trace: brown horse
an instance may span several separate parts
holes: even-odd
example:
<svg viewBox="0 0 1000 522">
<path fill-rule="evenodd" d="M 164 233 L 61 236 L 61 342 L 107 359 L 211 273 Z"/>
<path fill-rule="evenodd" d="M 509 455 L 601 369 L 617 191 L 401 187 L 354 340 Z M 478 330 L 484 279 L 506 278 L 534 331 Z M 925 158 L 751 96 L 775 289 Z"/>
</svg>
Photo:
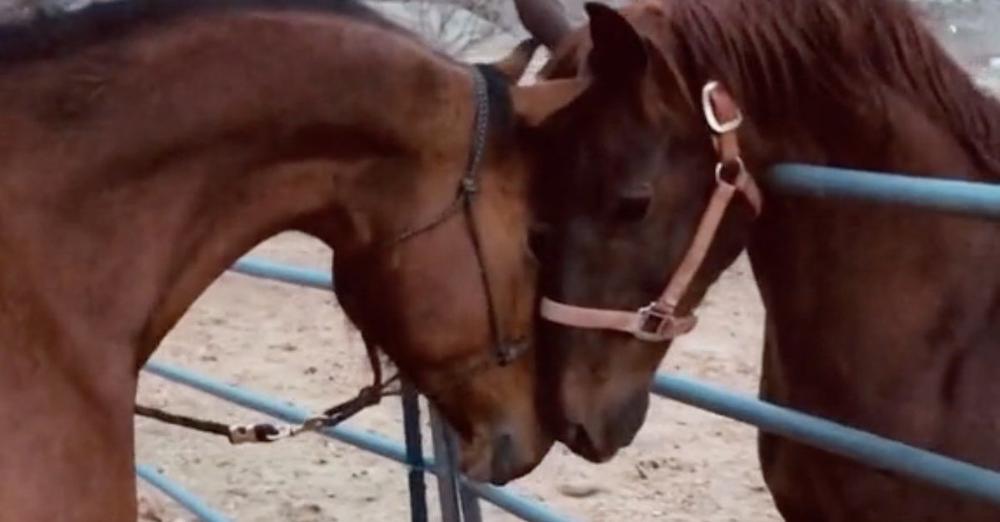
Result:
<svg viewBox="0 0 1000 522">
<path fill-rule="evenodd" d="M 560 87 L 511 88 L 505 75 L 518 76 L 527 60 L 523 51 L 499 68 L 465 66 L 442 56 L 353 3 L 321 1 L 133 0 L 0 29 L 0 347 L 0 424 L 8 427 L 0 454 L 0 520 L 121 521 L 135 518 L 132 413 L 138 370 L 200 292 L 246 250 L 276 232 L 293 229 L 312 234 L 337 250 L 336 273 L 346 312 L 438 406 L 463 437 L 463 468 L 473 477 L 502 483 L 530 470 L 552 444 L 536 413 L 533 355 L 511 360 L 532 336 L 536 263 L 527 248 L 527 163 L 521 142 L 524 128 L 559 107 L 573 94 Z"/>
<path fill-rule="evenodd" d="M 729 0 L 640 1 L 618 12 L 591 4 L 589 29 L 562 36 L 543 77 L 577 77 L 592 87 L 543 126 L 539 141 L 550 153 L 540 197 L 550 229 L 542 242 L 544 314 L 549 318 L 538 345 L 551 371 L 559 375 L 554 392 L 557 435 L 580 453 L 599 462 L 630 442 L 646 413 L 648 386 L 673 336 L 692 326 L 688 317 L 710 285 L 746 243 L 767 312 L 762 394 L 765 399 L 988 467 L 1000 468 L 1000 378 L 1000 229 L 992 223 L 891 206 L 765 194 L 764 211 L 755 222 L 753 185 L 746 174 L 760 175 L 779 162 L 797 162 L 995 182 L 1000 174 L 1000 104 L 978 91 L 902 0 Z M 763 433 L 759 449 L 764 476 L 782 515 L 789 521 L 1000 521 L 1000 509 Z"/>
</svg>

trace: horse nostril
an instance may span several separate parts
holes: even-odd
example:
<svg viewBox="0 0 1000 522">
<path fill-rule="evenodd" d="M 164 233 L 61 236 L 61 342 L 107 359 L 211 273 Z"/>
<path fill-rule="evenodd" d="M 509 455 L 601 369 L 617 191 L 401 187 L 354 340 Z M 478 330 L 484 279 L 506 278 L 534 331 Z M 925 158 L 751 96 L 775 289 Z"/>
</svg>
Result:
<svg viewBox="0 0 1000 522">
<path fill-rule="evenodd" d="M 570 424 L 567 428 L 564 441 L 572 450 L 587 459 L 592 460 L 598 458 L 598 452 L 596 446 L 587 429 L 579 424 Z"/>
<path fill-rule="evenodd" d="M 503 433 L 494 438 L 491 466 L 492 483 L 500 485 L 505 483 L 511 479 L 517 470 L 518 464 L 515 445 L 513 437 L 508 433 Z"/>
<path fill-rule="evenodd" d="M 616 448 L 620 448 L 631 444 L 637 433 L 641 428 L 645 420 L 649 404 L 649 395 L 646 390 L 642 390 L 621 406 L 612 421 L 607 427 L 608 442 Z"/>
</svg>

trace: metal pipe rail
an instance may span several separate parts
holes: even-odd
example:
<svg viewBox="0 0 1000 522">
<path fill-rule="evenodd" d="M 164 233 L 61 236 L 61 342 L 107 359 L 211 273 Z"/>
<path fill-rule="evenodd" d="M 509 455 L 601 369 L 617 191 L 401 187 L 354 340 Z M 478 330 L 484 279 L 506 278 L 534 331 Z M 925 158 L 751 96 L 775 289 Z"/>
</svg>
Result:
<svg viewBox="0 0 1000 522">
<path fill-rule="evenodd" d="M 227 384 L 187 370 L 157 361 L 149 361 L 143 369 L 150 373 L 289 423 L 302 423 L 312 415 L 308 411 L 280 400 L 242 388 Z M 527 521 L 536 522 L 572 522 L 572 519 L 557 514 L 539 502 L 517 495 L 506 489 L 486 484 L 476 483 L 463 478 L 463 483 L 483 499 Z M 338 426 L 321 431 L 323 435 L 349 444 L 405 465 L 408 460 L 403 446 L 381 435 L 370 433 L 344 426 Z M 426 472 L 439 473 L 434 461 L 430 456 L 424 458 Z"/>
<path fill-rule="evenodd" d="M 761 180 L 765 185 L 781 193 L 819 197 L 832 197 L 882 203 L 887 203 L 972 217 L 1000 220 L 1000 184 L 973 182 L 961 180 L 919 177 L 892 173 L 885 173 L 797 164 L 783 164 L 776 167 Z"/>
<path fill-rule="evenodd" d="M 140 464 L 135 466 L 137 475 L 152 486 L 160 490 L 186 509 L 197 516 L 204 522 L 232 522 L 229 518 L 210 507 L 199 498 L 188 491 L 178 484 L 148 465 Z"/>
<path fill-rule="evenodd" d="M 680 376 L 657 374 L 652 387 L 653 394 L 671 399 L 742 422 L 755 426 L 762 430 L 852 459 L 874 467 L 899 473 L 931 484 L 985 500 L 1000 505 L 1000 473 L 826 420 L 746 396 L 733 393 L 714 386 Z"/>
<path fill-rule="evenodd" d="M 316 289 L 329 290 L 334 290 L 333 279 L 331 273 L 288 265 L 250 256 L 245 256 L 237 261 L 229 270 L 237 273 Z"/>
</svg>

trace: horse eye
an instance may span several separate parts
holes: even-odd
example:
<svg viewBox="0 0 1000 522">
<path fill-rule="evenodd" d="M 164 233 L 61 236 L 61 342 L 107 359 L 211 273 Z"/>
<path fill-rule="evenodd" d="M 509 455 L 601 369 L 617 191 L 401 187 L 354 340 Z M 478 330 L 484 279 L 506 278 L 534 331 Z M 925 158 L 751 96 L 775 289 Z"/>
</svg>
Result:
<svg viewBox="0 0 1000 522">
<path fill-rule="evenodd" d="M 626 222 L 635 222 L 640 221 L 647 215 L 652 198 L 651 192 L 641 191 L 623 194 L 618 197 L 614 211 L 614 218 L 619 221 Z"/>
<path fill-rule="evenodd" d="M 534 255 L 539 258 L 543 257 L 545 250 L 546 243 L 551 231 L 551 226 L 545 223 L 539 223 L 533 223 L 529 228 L 528 244 L 529 248 Z"/>
</svg>

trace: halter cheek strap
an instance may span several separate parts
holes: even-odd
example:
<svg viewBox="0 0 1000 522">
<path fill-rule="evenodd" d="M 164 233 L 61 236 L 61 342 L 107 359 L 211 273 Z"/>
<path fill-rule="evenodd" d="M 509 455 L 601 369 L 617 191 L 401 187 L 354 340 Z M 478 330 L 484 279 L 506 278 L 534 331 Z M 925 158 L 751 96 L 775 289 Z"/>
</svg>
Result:
<svg viewBox="0 0 1000 522">
<path fill-rule="evenodd" d="M 472 245 L 484 294 L 489 330 L 493 345 L 495 362 L 501 366 L 509 365 L 528 349 L 528 342 L 516 339 L 510 340 L 505 338 L 494 294 L 494 288 L 487 272 L 481 236 L 473 207 L 473 201 L 480 191 L 481 166 L 485 156 L 488 143 L 490 122 L 490 92 L 484 71 L 489 66 L 477 65 L 472 70 L 475 113 L 473 125 L 472 144 L 466 168 L 455 195 L 451 203 L 430 220 L 416 227 L 407 230 L 397 236 L 390 246 L 394 247 L 436 228 L 460 213 L 464 215 L 467 232 Z M 477 369 L 488 367 L 490 364 L 478 364 Z M 467 374 L 468 370 L 464 368 L 463 373 Z"/>
<path fill-rule="evenodd" d="M 549 321 L 576 328 L 621 331 L 647 342 L 664 342 L 689 332 L 696 326 L 696 319 L 693 314 L 678 316 L 676 310 L 701 266 L 715 238 L 722 220 L 735 194 L 741 193 L 757 214 L 761 213 L 763 197 L 756 183 L 748 172 L 742 159 L 737 132 L 742 122 L 742 115 L 736 103 L 720 84 L 714 81 L 706 84 L 702 92 L 702 106 L 706 121 L 713 134 L 713 142 L 718 158 L 714 173 L 716 186 L 685 255 L 660 296 L 653 302 L 635 311 L 625 311 L 580 307 L 557 302 L 548 298 L 541 299 L 540 315 Z"/>
</svg>

